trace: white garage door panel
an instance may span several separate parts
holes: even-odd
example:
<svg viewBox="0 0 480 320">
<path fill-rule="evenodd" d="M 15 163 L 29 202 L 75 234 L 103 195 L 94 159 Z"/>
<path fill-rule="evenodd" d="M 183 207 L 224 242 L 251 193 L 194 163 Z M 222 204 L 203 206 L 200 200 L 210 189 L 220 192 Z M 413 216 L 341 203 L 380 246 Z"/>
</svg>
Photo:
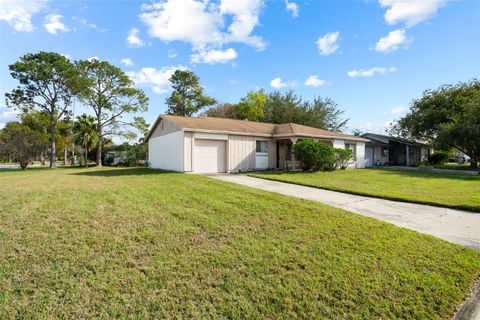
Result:
<svg viewBox="0 0 480 320">
<path fill-rule="evenodd" d="M 211 140 L 195 139 L 194 162 L 194 171 L 197 172 L 209 173 L 220 172 L 226 172 L 225 149 L 225 141 L 217 140 Z"/>
</svg>

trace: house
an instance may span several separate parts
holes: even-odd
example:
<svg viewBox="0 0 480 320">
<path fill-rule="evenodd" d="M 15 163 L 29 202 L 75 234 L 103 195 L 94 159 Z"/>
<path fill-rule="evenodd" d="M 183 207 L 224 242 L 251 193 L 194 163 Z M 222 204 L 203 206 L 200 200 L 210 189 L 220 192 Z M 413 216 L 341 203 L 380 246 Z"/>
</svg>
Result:
<svg viewBox="0 0 480 320">
<path fill-rule="evenodd" d="M 361 137 L 332 132 L 302 125 L 290 123 L 284 124 L 275 124 L 229 119 L 205 117 L 185 117 L 169 115 L 161 115 L 157 119 L 147 137 L 149 149 L 148 154 L 149 165 L 153 168 L 185 172 L 201 172 L 205 173 L 222 172 L 237 172 L 270 169 L 285 169 L 287 161 L 294 159 L 292 145 L 301 138 L 312 138 L 337 148 L 348 148 L 353 150 L 355 160 L 352 166 L 364 168 L 364 160 L 365 142 L 370 140 Z"/>
<path fill-rule="evenodd" d="M 383 166 L 387 165 L 404 166 L 415 166 L 419 165 L 421 161 L 427 160 L 434 150 L 427 144 L 401 138 L 371 133 L 366 133 L 361 135 L 363 137 L 368 139 L 365 145 L 365 166 Z"/>
</svg>

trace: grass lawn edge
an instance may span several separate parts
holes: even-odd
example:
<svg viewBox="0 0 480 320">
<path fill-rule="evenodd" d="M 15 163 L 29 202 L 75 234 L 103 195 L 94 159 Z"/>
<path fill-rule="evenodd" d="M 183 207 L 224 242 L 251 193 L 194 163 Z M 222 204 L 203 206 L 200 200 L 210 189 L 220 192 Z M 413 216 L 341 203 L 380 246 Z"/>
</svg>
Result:
<svg viewBox="0 0 480 320">
<path fill-rule="evenodd" d="M 442 204 L 428 201 L 415 200 L 411 200 L 399 197 L 392 196 L 374 195 L 370 194 L 366 192 L 357 191 L 345 190 L 341 188 L 323 187 L 316 186 L 312 184 L 306 183 L 288 181 L 276 178 L 267 177 L 268 173 L 256 174 L 258 173 L 252 173 L 247 176 L 266 180 L 292 184 L 297 185 L 319 189 L 340 192 L 348 194 L 363 196 L 380 199 L 390 200 L 392 201 L 409 203 L 427 205 L 443 208 L 465 210 L 474 213 L 480 213 L 480 209 L 474 207 L 468 206 L 462 206 Z"/>
</svg>

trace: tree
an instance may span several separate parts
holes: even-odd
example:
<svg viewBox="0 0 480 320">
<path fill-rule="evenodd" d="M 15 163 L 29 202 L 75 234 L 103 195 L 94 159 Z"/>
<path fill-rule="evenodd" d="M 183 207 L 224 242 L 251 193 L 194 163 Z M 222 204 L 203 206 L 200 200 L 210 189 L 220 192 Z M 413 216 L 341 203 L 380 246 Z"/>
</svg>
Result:
<svg viewBox="0 0 480 320">
<path fill-rule="evenodd" d="M 172 85 L 173 91 L 170 97 L 165 100 L 168 107 L 167 113 L 172 115 L 191 116 L 195 113 L 206 107 L 216 103 L 215 99 L 203 94 L 204 89 L 200 84 L 199 77 L 191 71 L 187 70 L 176 70 L 170 79 Z"/>
<path fill-rule="evenodd" d="M 98 141 L 96 148 L 96 166 L 102 166 L 102 153 L 103 139 L 107 136 L 117 133 L 121 126 L 129 126 L 133 124 L 122 120 L 123 116 L 129 113 L 143 112 L 148 110 L 148 99 L 142 90 L 134 88 L 134 84 L 122 70 L 105 61 L 100 61 L 95 59 L 90 61 L 83 60 L 76 63 L 80 73 L 82 88 L 79 92 L 80 100 L 93 109 L 96 117 L 96 125 Z"/>
<path fill-rule="evenodd" d="M 270 94 L 264 108 L 265 121 L 278 124 L 283 123 L 297 123 L 322 129 L 339 132 L 345 129 L 348 119 L 343 118 L 344 111 L 339 109 L 337 104 L 330 98 L 323 99 L 319 97 L 315 97 L 312 102 L 306 101 L 301 97 L 297 95 L 292 91 L 287 92 L 283 94 L 277 91 Z"/>
<path fill-rule="evenodd" d="M 0 152 L 8 154 L 13 160 L 19 163 L 22 170 L 26 169 L 29 163 L 34 160 L 35 156 L 44 148 L 44 142 L 37 132 L 34 131 L 27 126 L 19 122 L 8 122 L 4 129 L 0 130 Z"/>
<path fill-rule="evenodd" d="M 9 66 L 12 77 L 20 82 L 20 85 L 10 93 L 6 94 L 7 102 L 7 106 L 19 109 L 24 112 L 28 112 L 32 110 L 37 110 L 48 116 L 49 122 L 50 146 L 50 168 L 56 168 L 56 138 L 55 136 L 57 123 L 62 117 L 68 113 L 68 109 L 71 103 L 78 84 L 78 74 L 72 63 L 66 58 L 59 54 L 51 52 L 41 52 L 36 54 L 27 54 L 21 57 L 19 61 Z"/>
<path fill-rule="evenodd" d="M 240 102 L 237 107 L 237 111 L 238 115 L 241 119 L 246 119 L 252 121 L 264 121 L 264 109 L 266 104 L 268 100 L 268 96 L 262 89 L 256 92 L 252 91 L 248 92 L 246 97 L 242 98 Z"/>
<path fill-rule="evenodd" d="M 471 158 L 471 167 L 476 168 L 480 157 L 480 80 L 473 80 L 469 82 L 462 82 L 456 85 L 444 85 L 435 90 L 427 90 L 420 99 L 414 100 L 411 104 L 410 111 L 402 118 L 398 122 L 393 128 L 393 132 L 405 137 L 421 140 L 427 140 L 432 141 L 437 148 L 445 150 L 454 148 L 462 152 Z"/>
<path fill-rule="evenodd" d="M 210 117 L 224 118 L 231 119 L 241 119 L 241 117 L 238 112 L 237 105 L 238 104 L 222 103 L 214 107 L 208 109 L 204 114 L 205 116 Z"/>
<path fill-rule="evenodd" d="M 88 165 L 88 153 L 98 142 L 98 137 L 97 122 L 95 117 L 86 114 L 82 114 L 81 116 L 77 117 L 77 121 L 75 122 L 73 127 L 74 139 L 75 143 L 82 146 L 85 152 L 84 160 L 85 167 L 89 166 Z"/>
<path fill-rule="evenodd" d="M 336 132 L 340 132 L 345 129 L 348 119 L 343 118 L 344 114 L 344 110 L 338 109 L 338 105 L 330 98 L 325 98 L 315 97 L 311 103 L 308 103 L 306 113 L 306 117 L 302 124 L 311 126 Z"/>
</svg>

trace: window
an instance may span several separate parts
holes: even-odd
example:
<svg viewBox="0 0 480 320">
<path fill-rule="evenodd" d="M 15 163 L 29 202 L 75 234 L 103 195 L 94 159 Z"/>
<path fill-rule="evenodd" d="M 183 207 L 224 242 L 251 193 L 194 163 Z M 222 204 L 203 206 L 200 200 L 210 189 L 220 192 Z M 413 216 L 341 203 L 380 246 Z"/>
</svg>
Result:
<svg viewBox="0 0 480 320">
<path fill-rule="evenodd" d="M 267 153 L 268 151 L 268 142 L 266 141 L 256 141 L 256 152 L 259 153 Z"/>
<path fill-rule="evenodd" d="M 354 144 L 345 144 L 345 149 L 350 150 L 352 150 L 352 156 L 354 161 L 358 160 L 356 158 L 356 145 Z"/>
</svg>

